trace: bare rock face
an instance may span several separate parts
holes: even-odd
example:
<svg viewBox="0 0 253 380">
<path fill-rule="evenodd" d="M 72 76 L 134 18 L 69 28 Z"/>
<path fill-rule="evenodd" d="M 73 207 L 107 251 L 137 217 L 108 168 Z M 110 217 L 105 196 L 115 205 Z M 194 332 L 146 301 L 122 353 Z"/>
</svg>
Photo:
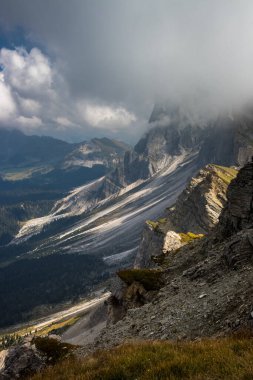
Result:
<svg viewBox="0 0 253 380">
<path fill-rule="evenodd" d="M 184 244 L 180 235 L 173 231 L 168 231 L 165 236 L 163 243 L 163 253 L 168 253 L 174 251 L 175 251 L 180 248 Z"/>
<path fill-rule="evenodd" d="M 41 352 L 37 350 L 35 346 L 27 343 L 15 346 L 9 349 L 5 357 L 2 371 L 0 374 L 0 380 L 9 379 L 16 379 L 24 377 L 35 373 L 45 368 L 46 364 L 46 358 Z"/>
<path fill-rule="evenodd" d="M 239 231 L 244 229 L 253 227 L 253 162 L 252 162 L 245 165 L 245 167 L 241 169 L 236 179 L 233 180 L 228 190 L 228 201 L 226 206 L 220 217 L 219 229 L 221 237 L 226 237 L 230 236 Z"/>
<path fill-rule="evenodd" d="M 146 223 L 143 230 L 142 237 L 139 249 L 136 256 L 134 266 L 136 268 L 150 268 L 156 266 L 155 262 L 151 259 L 154 255 L 156 257 L 162 254 L 162 249 L 164 242 L 164 234 L 155 230 L 149 223 Z"/>
<path fill-rule="evenodd" d="M 130 339 L 192 339 L 213 336 L 221 336 L 240 328 L 252 328 L 253 322 L 253 306 L 252 297 L 253 275 L 253 209 L 252 205 L 253 185 L 252 175 L 253 171 L 253 162 L 248 164 L 239 172 L 238 176 L 229 186 L 227 203 L 218 223 L 206 239 L 201 239 L 190 244 L 182 247 L 176 252 L 171 252 L 168 258 L 167 269 L 163 263 L 165 284 L 151 301 L 138 308 L 129 309 L 123 319 L 117 322 L 113 329 L 110 325 L 100 336 L 98 346 L 102 347 L 107 344 L 114 345 Z"/>
<path fill-rule="evenodd" d="M 227 197 L 226 193 L 227 191 L 228 185 L 237 174 L 235 169 L 214 165 L 208 165 L 200 171 L 196 177 L 192 179 L 187 187 L 179 197 L 177 202 L 174 208 L 169 210 L 168 219 L 177 232 L 183 232 L 206 233 L 212 229 L 217 224 L 221 211 L 226 203 Z"/>
<path fill-rule="evenodd" d="M 196 177 L 192 178 L 188 185 L 179 197 L 175 205 L 165 212 L 164 217 L 153 222 L 147 222 L 143 232 L 140 247 L 135 260 L 135 268 L 145 267 L 146 268 L 156 266 L 151 257 L 156 257 L 164 253 L 176 250 L 186 243 L 179 234 L 182 233 L 186 234 L 190 232 L 194 234 L 205 234 L 212 230 L 218 222 L 220 214 L 226 202 L 228 185 L 237 175 L 236 169 L 213 165 L 207 165 L 205 168 L 201 169 Z"/>
</svg>

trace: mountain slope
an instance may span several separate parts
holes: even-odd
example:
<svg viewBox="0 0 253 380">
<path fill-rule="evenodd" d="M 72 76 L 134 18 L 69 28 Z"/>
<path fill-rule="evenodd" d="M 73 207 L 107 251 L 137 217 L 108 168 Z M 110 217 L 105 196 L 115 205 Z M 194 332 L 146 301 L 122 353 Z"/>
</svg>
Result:
<svg viewBox="0 0 253 380">
<path fill-rule="evenodd" d="M 115 168 L 123 158 L 125 151 L 131 148 L 127 144 L 106 138 L 94 139 L 90 142 L 83 142 L 79 144 L 72 144 L 49 137 L 27 136 L 16 130 L 0 130 L 0 245 L 8 243 L 25 221 L 38 216 L 42 216 L 49 212 L 56 200 L 64 197 L 69 190 L 101 177 Z"/>
<path fill-rule="evenodd" d="M 205 239 L 193 242 L 176 251 L 169 253 L 163 265 L 163 282 L 160 286 L 160 290 L 152 293 L 141 283 L 141 272 L 147 276 L 147 272 L 139 271 L 139 288 L 135 282 L 135 289 L 142 290 L 142 307 L 132 307 L 127 312 L 124 318 L 113 325 L 109 325 L 98 339 L 97 344 L 98 346 L 119 344 L 126 339 L 187 339 L 225 334 L 239 328 L 251 327 L 252 323 L 252 304 L 250 295 L 252 291 L 253 243 L 253 161 L 241 169 L 238 175 L 229 186 L 227 195 L 228 199 L 226 206 L 221 214 L 219 222 L 211 234 Z M 137 296 L 134 292 L 134 283 L 130 286 L 128 282 L 128 292 L 123 293 L 128 296 L 129 303 L 131 295 L 130 288 L 132 292 L 132 297 Z M 137 275 L 133 270 L 132 276 Z M 118 305 L 115 300 L 114 305 Z"/>
<path fill-rule="evenodd" d="M 220 132 L 224 146 L 232 146 L 232 152 L 227 158 L 227 151 L 220 146 L 220 140 L 215 138 L 218 128 L 214 122 L 207 126 L 199 126 L 189 122 L 176 113 L 166 116 L 167 109 L 161 116 L 154 118 L 147 133 L 136 145 L 132 151 L 126 152 L 121 163 L 117 164 L 115 169 L 99 179 L 76 188 L 70 193 L 57 200 L 49 213 L 41 218 L 27 221 L 21 228 L 12 244 L 4 248 L 4 254 L 0 255 L 1 264 L 9 264 L 9 271 L 17 262 L 30 259 L 39 261 L 44 257 L 59 255 L 64 261 L 67 255 L 90 255 L 99 260 L 103 260 L 104 272 L 111 275 L 119 266 L 132 264 L 141 239 L 141 232 L 146 219 L 155 219 L 163 213 L 164 209 L 172 206 L 190 178 L 212 157 L 219 163 L 225 158 L 229 161 L 229 165 L 237 163 L 239 157 L 247 158 L 252 147 L 250 136 L 253 126 L 249 118 L 246 123 L 248 131 L 239 144 L 235 144 L 236 138 L 240 126 L 239 117 L 229 126 Z M 102 275 L 95 265 L 91 284 Z M 208 151 L 203 148 L 211 136 L 213 141 Z M 29 287 L 27 279 L 21 274 L 18 280 Z M 34 287 L 39 286 L 34 279 Z M 229 122 L 230 118 L 224 118 Z"/>
<path fill-rule="evenodd" d="M 208 165 L 200 170 L 196 177 L 193 177 L 182 193 L 178 198 L 174 206 L 163 212 L 163 217 L 155 221 L 150 221 L 146 222 L 142 235 L 140 246 L 135 261 L 135 267 L 144 267 L 155 266 L 155 262 L 151 260 L 151 257 L 155 258 L 161 256 L 165 252 L 177 249 L 187 242 L 188 239 L 202 236 L 198 234 L 205 234 L 211 231 L 218 222 L 219 217 L 227 199 L 226 195 L 228 186 L 231 180 L 235 178 L 237 174 L 237 170 L 216 165 Z"/>
</svg>

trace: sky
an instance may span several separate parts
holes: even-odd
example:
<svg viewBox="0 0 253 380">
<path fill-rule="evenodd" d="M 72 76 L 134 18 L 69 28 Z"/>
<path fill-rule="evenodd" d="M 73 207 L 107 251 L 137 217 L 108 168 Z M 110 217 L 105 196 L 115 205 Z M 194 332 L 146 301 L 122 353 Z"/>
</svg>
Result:
<svg viewBox="0 0 253 380">
<path fill-rule="evenodd" d="M 71 141 L 75 141 L 104 136 L 135 142 L 148 127 L 148 121 L 154 105 L 159 103 L 179 106 L 197 122 L 210 119 L 219 113 L 234 112 L 253 102 L 253 0 L 70 0 L 0 0 L 1 9 L 0 18 L 0 128 L 17 128 L 29 134 L 49 135 Z"/>
</svg>

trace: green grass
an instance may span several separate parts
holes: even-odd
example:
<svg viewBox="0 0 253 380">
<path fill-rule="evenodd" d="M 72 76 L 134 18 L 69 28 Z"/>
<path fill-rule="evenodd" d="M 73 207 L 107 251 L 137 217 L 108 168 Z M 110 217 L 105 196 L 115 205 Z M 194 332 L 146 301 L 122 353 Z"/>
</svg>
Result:
<svg viewBox="0 0 253 380">
<path fill-rule="evenodd" d="M 44 372 L 38 374 L 31 379 L 36 380 L 138 380 L 182 380 L 186 379 L 191 380 L 253 380 L 253 342 L 252 338 L 234 338 L 236 337 L 213 340 L 206 340 L 194 342 L 178 342 L 178 343 L 155 341 L 126 344 L 114 349 L 96 352 L 96 353 L 81 360 L 71 358 L 49 368 Z"/>
<path fill-rule="evenodd" d="M 167 222 L 167 218 L 159 218 L 157 222 L 160 224 L 165 224 Z"/>
<path fill-rule="evenodd" d="M 157 221 L 148 220 L 145 222 L 149 225 L 155 230 L 158 228 L 159 224 Z"/>
<path fill-rule="evenodd" d="M 204 235 L 202 234 L 195 234 L 191 232 L 186 232 L 188 233 L 179 233 L 181 240 L 184 243 L 189 243 L 197 239 L 200 239 L 204 237 Z"/>
<path fill-rule="evenodd" d="M 158 270 L 148 269 L 127 269 L 123 270 L 120 270 L 117 274 L 123 282 L 124 281 L 127 285 L 131 285 L 134 282 L 138 282 L 142 284 L 143 286 L 147 291 L 152 290 L 156 290 L 160 289 L 163 283 L 162 278 L 162 271 Z"/>
<path fill-rule="evenodd" d="M 167 219 L 165 218 L 160 218 L 156 221 L 148 220 L 145 222 L 150 226 L 151 226 L 153 230 L 157 233 L 163 233 L 162 229 L 160 227 L 164 225 L 167 221 Z"/>
<path fill-rule="evenodd" d="M 229 185 L 232 180 L 237 176 L 238 172 L 239 171 L 233 168 L 226 167 L 218 165 L 214 165 L 216 169 L 217 174 L 222 181 Z"/>
</svg>

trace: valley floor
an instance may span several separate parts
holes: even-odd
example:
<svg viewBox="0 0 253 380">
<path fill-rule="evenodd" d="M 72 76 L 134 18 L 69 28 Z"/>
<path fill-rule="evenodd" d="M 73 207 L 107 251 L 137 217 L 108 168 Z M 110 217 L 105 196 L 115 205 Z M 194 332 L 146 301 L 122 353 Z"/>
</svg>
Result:
<svg viewBox="0 0 253 380">
<path fill-rule="evenodd" d="M 89 300 L 86 300 L 76 305 L 61 311 L 48 316 L 37 321 L 31 322 L 26 324 L 13 327 L 9 330 L 3 330 L 1 334 L 10 334 L 14 333 L 20 336 L 24 336 L 28 334 L 35 334 L 39 335 L 49 333 L 54 330 L 59 326 L 64 327 L 65 325 L 68 326 L 68 321 L 77 317 L 81 317 L 79 323 L 83 321 L 82 315 L 90 315 L 95 308 L 95 310 L 100 306 L 98 305 L 103 305 L 107 298 L 108 298 L 111 293 L 107 292 L 105 293 L 99 293 L 96 297 Z M 66 339 L 68 339 L 69 335 L 66 335 Z M 75 340 L 73 343 L 76 344 Z M 77 328 L 76 331 L 77 334 Z"/>
</svg>

